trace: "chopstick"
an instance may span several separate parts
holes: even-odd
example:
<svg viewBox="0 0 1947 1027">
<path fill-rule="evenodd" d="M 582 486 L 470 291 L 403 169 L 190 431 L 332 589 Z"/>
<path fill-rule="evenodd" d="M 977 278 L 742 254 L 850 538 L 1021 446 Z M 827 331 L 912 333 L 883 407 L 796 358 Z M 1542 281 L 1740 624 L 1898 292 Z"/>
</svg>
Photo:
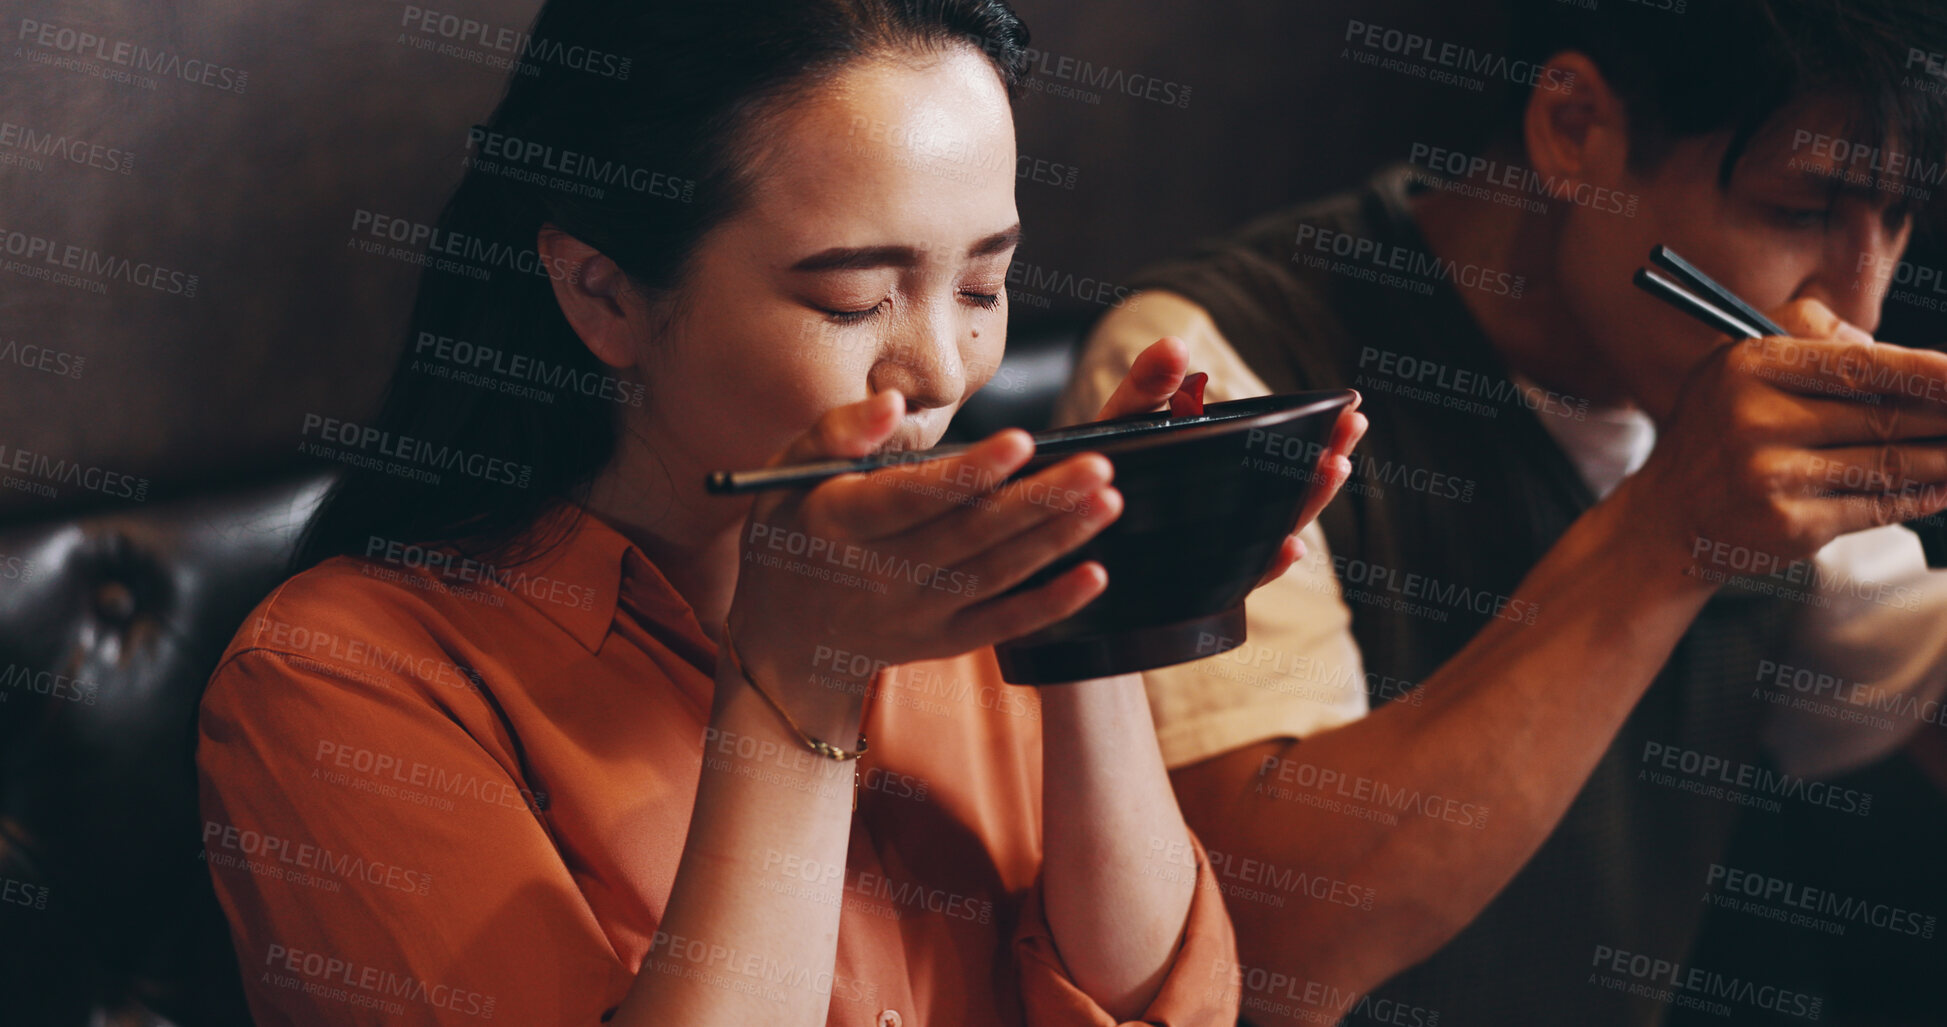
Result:
<svg viewBox="0 0 1947 1027">
<path fill-rule="evenodd" d="M 812 486 L 843 474 L 868 472 L 892 466 L 919 463 L 959 456 L 973 447 L 973 443 L 958 443 L 921 450 L 889 451 L 854 459 L 836 459 L 810 462 L 780 467 L 735 471 L 714 471 L 706 474 L 705 489 L 710 494 L 730 495 L 777 489 Z M 1200 371 L 1187 373 L 1176 395 L 1171 398 L 1169 410 L 1151 412 L 1148 417 L 1166 416 L 1171 423 L 1191 423 L 1206 419 L 1202 402 L 1203 385 L 1208 376 Z M 1130 415 L 1126 417 L 1074 426 L 1060 433 L 1064 442 L 1116 434 L 1122 423 L 1143 415 Z M 1178 414 L 1179 398 L 1187 395 L 1195 405 L 1194 413 Z"/>
<path fill-rule="evenodd" d="M 811 462 L 780 467 L 737 471 L 715 471 L 707 474 L 705 483 L 706 491 L 713 494 L 734 495 L 766 490 L 816 485 L 831 478 L 850 473 L 871 471 L 893 466 L 947 458 L 959 455 L 971 448 L 970 444 L 954 444 L 923 450 L 888 451 L 855 459 L 839 459 Z"/>
<path fill-rule="evenodd" d="M 1728 335 L 1741 338 L 1759 338 L 1765 333 L 1727 313 L 1709 302 L 1687 291 L 1670 279 L 1649 268 L 1639 268 L 1633 279 L 1634 284 L 1684 313 L 1712 328 Z"/>
<path fill-rule="evenodd" d="M 1784 336 L 1790 334 L 1738 296 L 1719 284 L 1665 245 L 1658 245 L 1651 250 L 1650 260 L 1673 274 L 1679 282 L 1696 293 L 1709 296 L 1724 310 L 1737 316 L 1739 320 L 1760 330 L 1766 336 Z"/>
<path fill-rule="evenodd" d="M 1675 275 L 1676 280 L 1648 268 L 1639 268 L 1633 279 L 1634 284 L 1686 314 L 1723 333 L 1742 338 L 1788 335 L 1786 331 L 1735 294 L 1724 288 L 1666 246 L 1658 245 L 1651 251 L 1650 260 Z"/>
</svg>

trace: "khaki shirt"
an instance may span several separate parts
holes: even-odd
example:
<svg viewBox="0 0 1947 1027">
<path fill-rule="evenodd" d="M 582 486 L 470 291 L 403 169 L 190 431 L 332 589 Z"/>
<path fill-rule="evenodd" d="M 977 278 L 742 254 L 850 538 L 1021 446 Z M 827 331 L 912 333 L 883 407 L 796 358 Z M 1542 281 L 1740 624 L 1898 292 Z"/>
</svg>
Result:
<svg viewBox="0 0 1947 1027">
<path fill-rule="evenodd" d="M 1350 629 L 1350 611 L 1340 596 L 1324 532 L 1315 523 L 1302 529 L 1307 556 L 1279 579 L 1253 593 L 1247 601 L 1247 642 L 1219 655 L 1143 673 L 1163 757 L 1173 769 L 1267 739 L 1303 737 L 1359 719 L 1369 711 L 1362 658 Z M 1189 344 L 1190 370 L 1207 372 L 1206 403 L 1268 395 L 1270 390 L 1242 361 L 1201 306 L 1169 292 L 1147 291 L 1130 298 L 1096 324 L 1054 414 L 1056 426 L 1091 421 L 1123 379 L 1137 354 L 1164 336 L 1177 336 Z"/>
</svg>

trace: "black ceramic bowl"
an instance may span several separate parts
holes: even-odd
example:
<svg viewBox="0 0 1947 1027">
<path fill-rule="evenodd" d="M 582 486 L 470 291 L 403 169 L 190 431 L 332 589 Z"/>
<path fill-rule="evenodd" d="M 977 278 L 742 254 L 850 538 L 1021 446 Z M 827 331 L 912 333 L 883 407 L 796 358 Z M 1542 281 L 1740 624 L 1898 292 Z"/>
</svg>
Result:
<svg viewBox="0 0 1947 1027">
<path fill-rule="evenodd" d="M 1295 393 L 1209 404 L 1199 416 L 1173 418 L 1165 411 L 1035 433 L 1036 452 L 1015 478 L 1084 452 L 1099 452 L 1115 464 L 1113 484 L 1126 500 L 1121 516 L 1089 541 L 1016 586 L 1010 593 L 1039 586 L 1082 561 L 1098 560 L 1110 578 L 1105 593 L 1062 622 L 995 646 L 1004 680 L 1018 684 L 1056 684 L 1155 668 L 1215 655 L 1245 640 L 1245 598 L 1271 565 L 1316 485 L 1314 472 L 1340 412 L 1355 396 L 1350 390 Z"/>
</svg>

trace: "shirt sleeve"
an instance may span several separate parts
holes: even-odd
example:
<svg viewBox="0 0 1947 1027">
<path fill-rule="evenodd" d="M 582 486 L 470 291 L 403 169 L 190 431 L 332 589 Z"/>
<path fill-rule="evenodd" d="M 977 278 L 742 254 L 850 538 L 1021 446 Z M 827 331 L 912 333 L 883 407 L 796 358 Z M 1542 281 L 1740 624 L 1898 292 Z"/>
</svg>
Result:
<svg viewBox="0 0 1947 1027">
<path fill-rule="evenodd" d="M 1763 737 L 1785 771 L 1802 777 L 1822 777 L 1844 772 L 1889 754 L 1921 727 L 1947 728 L 1947 712 L 1942 699 L 1947 681 L 1947 573 L 1928 569 L 1918 538 L 1902 526 L 1891 525 L 1843 536 L 1824 546 L 1813 560 L 1813 599 L 1797 617 L 1776 660 L 1762 660 L 1754 670 L 1755 686 L 1771 704 Z"/>
<path fill-rule="evenodd" d="M 452 717 L 401 676 L 363 667 L 353 670 L 273 650 L 246 649 L 233 654 L 214 675 L 202 703 L 197 757 L 205 859 L 231 928 L 251 1012 L 258 1027 L 307 1027 L 314 1024 L 413 1025 L 496 1022 L 529 1025 L 596 1025 L 631 983 L 532 805 L 542 801 Z"/>
<path fill-rule="evenodd" d="M 1323 530 L 1315 522 L 1300 531 L 1308 555 L 1280 578 L 1252 593 L 1247 601 L 1247 638 L 1231 649 L 1208 658 L 1145 672 L 1143 676 L 1165 763 L 1173 770 L 1268 738 L 1300 738 L 1358 720 L 1370 711 L 1363 659 L 1351 631 L 1351 614 L 1341 595 Z M 1160 338 L 1173 335 L 1186 341 L 1192 370 L 1207 372 L 1207 403 L 1269 395 L 1269 388 L 1240 358 L 1202 307 L 1171 292 L 1140 292 L 1104 317 L 1091 333 L 1075 373 L 1056 405 L 1055 424 L 1066 425 L 1092 420 L 1123 379 L 1137 354 Z M 1405 701 L 1418 701 L 1415 689 Z"/>
<path fill-rule="evenodd" d="M 1200 842 L 1192 832 L 1189 837 L 1193 866 L 1170 864 L 1168 869 L 1195 874 L 1196 881 L 1180 947 L 1158 994 L 1136 1021 L 1118 1021 L 1093 1001 L 1073 981 L 1056 947 L 1045 917 L 1042 888 L 1038 880 L 1024 900 L 1014 940 L 1028 1027 L 1117 1027 L 1122 1023 L 1158 1025 L 1162 1027 L 1232 1027 L 1238 1019 L 1242 994 L 1233 981 L 1238 969 L 1234 929 L 1217 879 Z"/>
</svg>

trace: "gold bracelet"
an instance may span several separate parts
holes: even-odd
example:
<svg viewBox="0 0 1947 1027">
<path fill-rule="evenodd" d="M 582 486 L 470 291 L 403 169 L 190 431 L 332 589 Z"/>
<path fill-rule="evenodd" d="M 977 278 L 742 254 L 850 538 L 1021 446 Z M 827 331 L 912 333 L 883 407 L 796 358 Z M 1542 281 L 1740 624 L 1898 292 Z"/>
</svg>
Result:
<svg viewBox="0 0 1947 1027">
<path fill-rule="evenodd" d="M 862 731 L 859 737 L 856 750 L 848 751 L 811 736 L 802 730 L 777 701 L 772 698 L 754 679 L 745 668 L 732 640 L 728 615 L 723 622 L 723 649 L 729 656 L 733 666 L 754 691 L 779 714 L 786 724 L 814 754 L 836 761 L 856 760 L 867 752 L 867 741 Z"/>
</svg>

